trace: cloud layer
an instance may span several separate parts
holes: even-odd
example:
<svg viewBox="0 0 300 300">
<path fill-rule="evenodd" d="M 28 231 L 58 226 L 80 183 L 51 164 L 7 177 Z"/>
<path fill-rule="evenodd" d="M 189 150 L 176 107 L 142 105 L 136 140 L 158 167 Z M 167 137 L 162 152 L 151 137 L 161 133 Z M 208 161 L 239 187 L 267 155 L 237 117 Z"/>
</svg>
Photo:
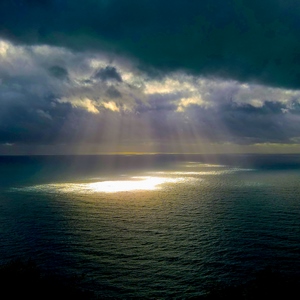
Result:
<svg viewBox="0 0 300 300">
<path fill-rule="evenodd" d="M 31 153 L 35 147 L 38 153 L 143 151 L 148 152 L 210 152 L 213 146 L 234 151 L 240 147 L 246 149 L 260 145 L 288 145 L 296 147 L 300 140 L 299 116 L 300 82 L 300 30 L 299 26 L 300 4 L 296 1 L 249 1 L 243 0 L 191 1 L 175 0 L 171 1 L 103 0 L 70 1 L 64 0 L 5 0 L 0 2 L 0 153 L 8 153 L 12 150 Z"/>
<path fill-rule="evenodd" d="M 155 0 L 150 1 L 130 0 L 126 1 L 114 0 L 104 0 L 100 1 L 86 0 L 84 4 L 80 1 L 46 0 L 42 1 L 26 0 L 5 0 L 0 2 L 0 36 L 13 41 L 29 45 L 46 44 L 66 47 L 78 50 L 96 51 L 100 50 L 123 54 L 136 59 L 147 69 L 155 68 L 165 71 L 185 70 L 195 74 L 269 85 L 297 89 L 300 85 L 300 66 L 299 62 L 300 36 L 299 24 L 300 4 L 295 0 L 271 0 L 259 1 L 233 0 L 199 1 L 167 0 L 163 1 Z"/>
<path fill-rule="evenodd" d="M 120 150 L 129 149 L 177 152 L 201 152 L 207 143 L 246 145 L 272 143 L 297 144 L 300 136 L 299 119 L 299 107 L 300 92 L 296 90 L 268 87 L 262 85 L 241 83 L 237 81 L 206 78 L 202 76 L 188 75 L 181 71 L 174 72 L 158 77 L 149 76 L 149 72 L 143 72 L 133 63 L 121 57 L 112 61 L 108 55 L 83 52 L 73 52 L 65 48 L 48 46 L 16 46 L 3 39 L 0 43 L 0 108 L 0 144 L 6 149 L 14 145 L 70 145 L 86 148 L 83 144 L 99 145 L 100 149 Z"/>
</svg>

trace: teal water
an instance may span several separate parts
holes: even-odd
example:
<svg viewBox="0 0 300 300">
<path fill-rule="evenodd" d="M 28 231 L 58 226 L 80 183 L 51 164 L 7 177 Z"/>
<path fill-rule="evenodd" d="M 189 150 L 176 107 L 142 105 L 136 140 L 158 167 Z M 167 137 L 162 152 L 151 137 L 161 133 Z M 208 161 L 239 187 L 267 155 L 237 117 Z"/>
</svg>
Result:
<svg viewBox="0 0 300 300">
<path fill-rule="evenodd" d="M 44 268 L 68 275 L 84 275 L 83 285 L 101 297 L 162 299 L 187 298 L 204 294 L 217 284 L 226 285 L 239 284 L 248 280 L 254 272 L 268 266 L 285 273 L 299 275 L 300 265 L 300 177 L 299 156 L 224 156 L 220 157 L 186 156 L 104 156 L 100 157 L 0 157 L 0 225 L 0 261 L 4 263 L 15 258 L 33 259 Z"/>
</svg>

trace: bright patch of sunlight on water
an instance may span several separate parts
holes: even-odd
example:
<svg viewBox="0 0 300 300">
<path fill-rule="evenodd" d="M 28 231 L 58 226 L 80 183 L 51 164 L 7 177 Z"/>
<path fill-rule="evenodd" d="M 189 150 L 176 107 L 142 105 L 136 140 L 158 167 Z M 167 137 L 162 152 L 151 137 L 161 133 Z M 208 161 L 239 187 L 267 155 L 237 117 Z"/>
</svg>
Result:
<svg viewBox="0 0 300 300">
<path fill-rule="evenodd" d="M 108 193 L 125 192 L 143 190 L 153 190 L 160 189 L 163 184 L 170 183 L 174 183 L 183 182 L 187 180 L 186 178 L 176 177 L 178 178 L 163 177 L 141 176 L 133 176 L 135 177 L 130 177 L 126 180 L 106 180 L 94 182 L 82 183 L 61 183 L 40 185 L 24 188 L 21 190 L 31 190 L 47 192 L 54 193 L 52 192 L 75 193 L 92 193 L 99 192 Z"/>
<path fill-rule="evenodd" d="M 104 192 L 109 193 L 129 191 L 140 190 L 154 190 L 159 188 L 161 184 L 168 183 L 174 183 L 184 179 L 180 178 L 174 178 L 154 177 L 132 177 L 131 180 L 117 181 L 108 181 L 98 182 L 87 184 L 87 189 L 97 192 Z"/>
</svg>

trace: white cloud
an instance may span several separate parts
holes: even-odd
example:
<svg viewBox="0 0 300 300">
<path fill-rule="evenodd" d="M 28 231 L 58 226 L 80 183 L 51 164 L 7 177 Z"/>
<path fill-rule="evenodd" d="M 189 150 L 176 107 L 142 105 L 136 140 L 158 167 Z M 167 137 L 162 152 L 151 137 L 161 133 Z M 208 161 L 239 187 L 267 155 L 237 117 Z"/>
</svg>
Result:
<svg viewBox="0 0 300 300">
<path fill-rule="evenodd" d="M 108 102 L 103 102 L 102 104 L 105 108 L 115 112 L 119 112 L 120 111 L 119 107 L 117 107 L 116 103 L 112 101 Z"/>
<path fill-rule="evenodd" d="M 191 105 L 200 105 L 200 106 L 204 104 L 204 102 L 202 98 L 200 97 L 191 97 L 189 98 L 182 98 L 179 103 L 177 108 L 177 112 L 182 112 L 186 109 L 185 108 Z"/>
</svg>

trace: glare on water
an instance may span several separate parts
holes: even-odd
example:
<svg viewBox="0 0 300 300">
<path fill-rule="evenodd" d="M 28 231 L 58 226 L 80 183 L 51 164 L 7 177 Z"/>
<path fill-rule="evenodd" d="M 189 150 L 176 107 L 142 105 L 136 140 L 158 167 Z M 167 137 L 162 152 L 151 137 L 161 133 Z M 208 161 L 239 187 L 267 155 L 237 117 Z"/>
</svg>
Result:
<svg viewBox="0 0 300 300">
<path fill-rule="evenodd" d="M 110 193 L 127 191 L 142 190 L 153 190 L 158 189 L 161 184 L 178 182 L 181 179 L 175 178 L 153 177 L 132 177 L 131 180 L 127 180 L 121 181 L 120 180 L 114 181 L 106 181 L 91 183 L 86 185 L 87 190 L 91 190 L 97 192 L 103 192 Z"/>
<path fill-rule="evenodd" d="M 170 183 L 174 183 L 186 181 L 186 178 L 176 177 L 161 177 L 143 176 L 135 177 L 129 177 L 129 178 L 125 180 L 106 180 L 93 182 L 83 183 L 65 183 L 49 184 L 37 186 L 32 187 L 27 189 L 41 190 L 44 191 L 46 190 L 50 192 L 57 192 L 57 191 L 69 193 L 69 192 L 78 193 L 92 193 L 96 192 L 111 193 L 132 191 L 145 190 L 153 190 L 160 189 L 163 184 Z"/>
</svg>

